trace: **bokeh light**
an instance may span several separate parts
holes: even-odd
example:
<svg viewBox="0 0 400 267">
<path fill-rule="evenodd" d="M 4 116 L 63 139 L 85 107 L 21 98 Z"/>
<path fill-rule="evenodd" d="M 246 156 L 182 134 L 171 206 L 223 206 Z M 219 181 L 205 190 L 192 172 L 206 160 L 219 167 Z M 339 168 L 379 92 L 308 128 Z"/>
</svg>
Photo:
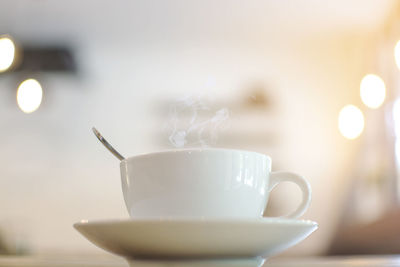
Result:
<svg viewBox="0 0 400 267">
<path fill-rule="evenodd" d="M 20 84 L 17 91 L 17 102 L 19 107 L 23 112 L 28 113 L 34 112 L 34 111 L 38 109 L 42 101 L 43 92 L 42 88 L 40 84 L 37 80 L 33 79 L 27 79 Z"/>
<path fill-rule="evenodd" d="M 5 36 L 0 36 L 0 72 L 3 72 L 10 68 L 14 61 L 15 55 L 15 45 L 14 43 L 9 37 Z"/>
<path fill-rule="evenodd" d="M 340 133 L 346 138 L 349 139 L 354 139 L 358 137 L 362 132 L 364 128 L 364 116 L 361 110 L 355 106 L 353 105 L 347 105 L 341 109 L 338 119 L 338 125 Z"/>
<path fill-rule="evenodd" d="M 385 99 L 386 95 L 386 89 L 384 81 L 378 76 L 374 74 L 367 74 L 362 80 L 360 86 L 360 95 L 362 100 L 365 105 L 371 108 L 377 108 L 382 105 Z"/>
</svg>

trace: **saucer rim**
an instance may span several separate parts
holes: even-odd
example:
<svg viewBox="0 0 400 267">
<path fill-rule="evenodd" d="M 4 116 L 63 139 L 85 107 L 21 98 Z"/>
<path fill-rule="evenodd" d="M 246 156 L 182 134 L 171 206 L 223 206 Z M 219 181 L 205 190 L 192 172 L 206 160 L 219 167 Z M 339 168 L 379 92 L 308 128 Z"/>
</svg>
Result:
<svg viewBox="0 0 400 267">
<path fill-rule="evenodd" d="M 315 221 L 303 219 L 294 219 L 275 217 L 249 218 L 205 218 L 183 217 L 181 218 L 163 217 L 160 218 L 128 218 L 106 219 L 102 219 L 90 220 L 84 219 L 80 221 L 73 224 L 75 228 L 80 226 L 89 225 L 98 225 L 121 224 L 129 224 L 131 223 L 136 224 L 140 223 L 151 224 L 181 224 L 179 223 L 188 224 L 207 224 L 211 223 L 216 224 L 270 224 L 293 225 L 303 225 L 317 227 L 320 225 Z"/>
</svg>

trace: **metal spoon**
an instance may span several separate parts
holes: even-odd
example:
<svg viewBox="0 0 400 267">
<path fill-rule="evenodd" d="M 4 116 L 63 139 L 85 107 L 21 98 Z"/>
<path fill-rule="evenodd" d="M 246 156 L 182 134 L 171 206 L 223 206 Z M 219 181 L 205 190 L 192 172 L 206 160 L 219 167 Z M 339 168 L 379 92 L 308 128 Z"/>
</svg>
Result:
<svg viewBox="0 0 400 267">
<path fill-rule="evenodd" d="M 122 155 L 113 148 L 104 138 L 97 130 L 95 127 L 92 127 L 92 130 L 101 143 L 115 156 L 121 161 L 125 159 Z"/>
</svg>

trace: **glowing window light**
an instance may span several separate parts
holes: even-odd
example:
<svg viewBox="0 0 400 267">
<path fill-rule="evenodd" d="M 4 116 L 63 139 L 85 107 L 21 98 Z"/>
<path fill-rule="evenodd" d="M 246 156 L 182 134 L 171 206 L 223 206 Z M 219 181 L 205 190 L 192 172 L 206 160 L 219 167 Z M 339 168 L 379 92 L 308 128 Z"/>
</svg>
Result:
<svg viewBox="0 0 400 267">
<path fill-rule="evenodd" d="M 40 84 L 37 80 L 33 79 L 27 79 L 20 84 L 17 91 L 17 102 L 19 107 L 23 112 L 28 113 L 34 112 L 34 111 L 38 109 L 41 103 L 43 93 L 42 88 Z"/>
<path fill-rule="evenodd" d="M 3 72 L 7 70 L 12 64 L 14 60 L 15 54 L 15 46 L 13 41 L 8 37 L 1 37 L 0 35 L 0 72 Z"/>
<path fill-rule="evenodd" d="M 351 105 L 347 105 L 341 109 L 338 119 L 338 125 L 340 133 L 346 138 L 350 139 L 354 139 L 358 137 L 362 132 L 364 128 L 364 118 L 363 114 L 360 109 L 355 106 Z"/>
<path fill-rule="evenodd" d="M 386 89 L 384 81 L 378 76 L 373 74 L 367 74 L 362 80 L 360 86 L 360 95 L 362 100 L 365 105 L 371 108 L 377 108 L 382 105 L 385 99 L 386 93 Z"/>
</svg>

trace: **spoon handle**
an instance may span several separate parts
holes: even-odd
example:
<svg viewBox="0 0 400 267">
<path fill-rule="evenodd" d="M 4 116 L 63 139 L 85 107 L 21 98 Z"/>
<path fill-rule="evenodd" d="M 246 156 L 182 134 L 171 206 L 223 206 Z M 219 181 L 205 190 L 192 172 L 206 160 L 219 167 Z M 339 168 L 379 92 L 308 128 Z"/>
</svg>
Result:
<svg viewBox="0 0 400 267">
<path fill-rule="evenodd" d="M 92 129 L 94 133 L 101 143 L 115 156 L 121 161 L 125 159 L 122 155 L 115 150 L 104 138 L 97 130 L 95 127 L 92 127 Z"/>
</svg>

